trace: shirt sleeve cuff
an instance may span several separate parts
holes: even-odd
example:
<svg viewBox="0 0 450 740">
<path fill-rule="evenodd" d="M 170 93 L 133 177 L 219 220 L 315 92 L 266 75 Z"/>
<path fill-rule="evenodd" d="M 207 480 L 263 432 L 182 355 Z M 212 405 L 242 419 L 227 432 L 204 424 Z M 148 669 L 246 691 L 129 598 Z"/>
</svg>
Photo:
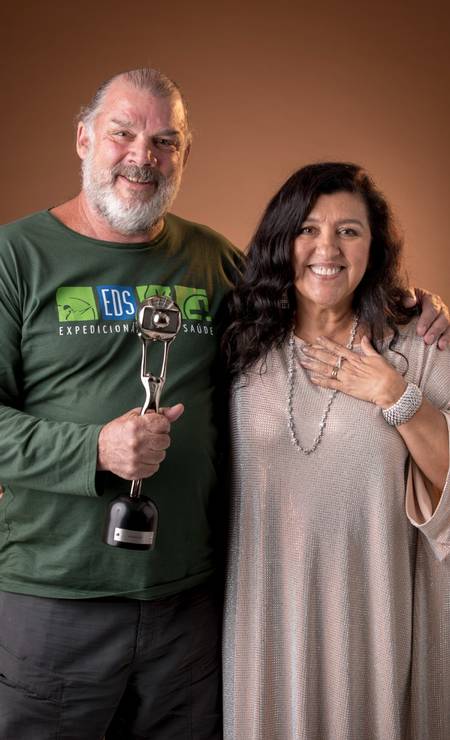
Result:
<svg viewBox="0 0 450 740">
<path fill-rule="evenodd" d="M 406 513 L 411 524 L 417 528 L 427 540 L 437 560 L 444 560 L 450 553 L 450 471 L 448 471 L 445 483 L 439 502 L 434 511 L 431 492 L 432 485 L 423 475 L 413 460 L 410 460 L 407 480 L 406 497 L 405 503 Z M 443 413 L 450 428 L 450 413 Z"/>
</svg>

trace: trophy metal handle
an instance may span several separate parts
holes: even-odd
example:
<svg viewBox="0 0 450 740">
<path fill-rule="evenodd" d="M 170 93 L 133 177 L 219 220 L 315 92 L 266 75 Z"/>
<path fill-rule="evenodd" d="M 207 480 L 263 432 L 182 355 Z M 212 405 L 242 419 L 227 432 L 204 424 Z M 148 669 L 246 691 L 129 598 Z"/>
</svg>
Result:
<svg viewBox="0 0 450 740">
<path fill-rule="evenodd" d="M 161 395 L 165 383 L 167 368 L 169 346 L 175 337 L 163 341 L 163 356 L 160 375 L 156 376 L 147 370 L 147 364 L 148 346 L 150 342 L 157 341 L 141 335 L 142 344 L 141 365 L 141 373 L 140 378 L 145 391 L 145 400 L 140 412 L 141 417 L 149 410 L 153 410 L 158 414 Z M 130 494 L 130 498 L 140 498 L 142 487 L 142 479 L 132 480 Z"/>
</svg>

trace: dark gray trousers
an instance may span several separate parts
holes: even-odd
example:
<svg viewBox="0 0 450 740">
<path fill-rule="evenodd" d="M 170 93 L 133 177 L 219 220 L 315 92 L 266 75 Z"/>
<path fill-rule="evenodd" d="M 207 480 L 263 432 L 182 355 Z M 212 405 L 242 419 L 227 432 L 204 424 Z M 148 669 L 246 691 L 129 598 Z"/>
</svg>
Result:
<svg viewBox="0 0 450 740">
<path fill-rule="evenodd" d="M 217 740 L 221 738 L 220 642 L 220 607 L 211 586 L 201 586 L 167 598 L 150 601 L 104 599 L 100 600 L 60 600 L 0 592 L 0 740 L 103 740 Z"/>
</svg>

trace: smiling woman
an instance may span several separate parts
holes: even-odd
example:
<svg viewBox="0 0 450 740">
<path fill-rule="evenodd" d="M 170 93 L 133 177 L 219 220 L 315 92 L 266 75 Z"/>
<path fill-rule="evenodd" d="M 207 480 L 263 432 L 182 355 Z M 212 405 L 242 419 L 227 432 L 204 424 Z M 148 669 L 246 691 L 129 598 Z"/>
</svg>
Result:
<svg viewBox="0 0 450 740">
<path fill-rule="evenodd" d="M 360 166 L 342 163 L 321 163 L 298 170 L 269 203 L 250 246 L 248 266 L 232 300 L 233 323 L 223 339 L 234 381 L 232 401 L 233 491 L 224 639 L 225 689 L 225 738 L 231 740 L 444 740 L 450 736 L 450 480 L 449 476 L 450 354 L 428 346 L 416 335 L 414 313 L 404 307 L 405 290 L 400 269 L 401 244 L 385 199 Z M 431 634 L 433 640 L 424 663 L 422 649 Z"/>
<path fill-rule="evenodd" d="M 298 332 L 302 334 L 302 323 L 306 332 L 308 321 L 304 319 L 309 307 L 316 306 L 321 307 L 323 311 L 332 308 L 334 312 L 346 312 L 351 305 L 353 293 L 365 273 L 368 261 L 371 237 L 368 213 L 363 198 L 357 194 L 345 192 L 339 192 L 329 195 L 321 195 L 302 226 L 298 235 L 294 241 L 293 253 L 294 283 L 298 298 L 299 309 L 297 313 L 299 321 Z"/>
</svg>

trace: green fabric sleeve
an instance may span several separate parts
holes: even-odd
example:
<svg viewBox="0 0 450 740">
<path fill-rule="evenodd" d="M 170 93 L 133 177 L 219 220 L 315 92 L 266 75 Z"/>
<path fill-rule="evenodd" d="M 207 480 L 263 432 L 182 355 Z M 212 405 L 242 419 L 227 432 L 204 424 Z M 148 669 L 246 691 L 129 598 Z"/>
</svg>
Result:
<svg viewBox="0 0 450 740">
<path fill-rule="evenodd" d="M 95 484 L 97 457 L 97 442 L 101 425 L 79 424 L 72 422 L 37 418 L 26 413 L 22 408 L 22 399 L 24 395 L 21 345 L 22 327 L 31 318 L 23 314 L 21 306 L 26 298 L 17 263 L 12 256 L 7 254 L 0 271 L 0 311 L 1 321 L 0 344 L 0 461 L 2 484 L 11 485 L 50 492 L 91 496 L 97 495 Z"/>
<path fill-rule="evenodd" d="M 23 412 L 3 406 L 0 409 L 0 456 L 2 472 L 2 483 L 9 485 L 17 485 L 32 490 L 44 490 L 51 493 L 76 494 L 90 496 L 97 496 L 95 483 L 97 456 L 97 441 L 101 426 L 89 425 L 79 425 L 72 422 L 59 422 L 37 419 Z"/>
</svg>

